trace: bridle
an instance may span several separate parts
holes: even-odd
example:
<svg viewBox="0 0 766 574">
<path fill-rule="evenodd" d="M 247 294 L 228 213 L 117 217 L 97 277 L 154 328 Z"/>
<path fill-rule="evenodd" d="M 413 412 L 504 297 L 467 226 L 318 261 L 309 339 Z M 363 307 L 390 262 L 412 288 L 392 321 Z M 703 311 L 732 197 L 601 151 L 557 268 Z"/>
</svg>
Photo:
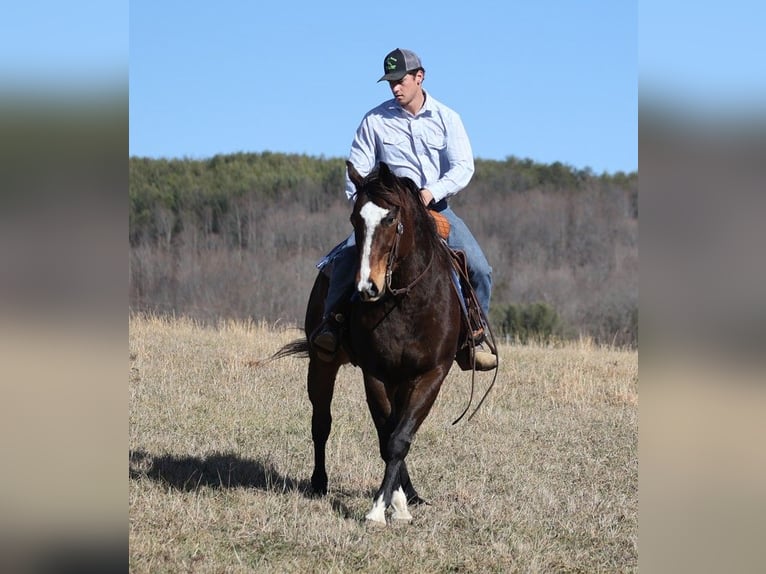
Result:
<svg viewBox="0 0 766 574">
<path fill-rule="evenodd" d="M 393 268 L 398 256 L 399 246 L 400 239 L 404 231 L 404 226 L 401 220 L 397 217 L 397 223 L 396 232 L 391 250 L 390 250 L 386 269 L 385 278 L 386 289 L 394 296 L 403 296 L 408 294 L 412 289 L 426 274 L 429 270 L 433 261 L 434 255 L 432 250 L 428 263 L 421 273 L 411 282 L 406 286 L 398 289 L 392 287 L 392 280 Z"/>
</svg>

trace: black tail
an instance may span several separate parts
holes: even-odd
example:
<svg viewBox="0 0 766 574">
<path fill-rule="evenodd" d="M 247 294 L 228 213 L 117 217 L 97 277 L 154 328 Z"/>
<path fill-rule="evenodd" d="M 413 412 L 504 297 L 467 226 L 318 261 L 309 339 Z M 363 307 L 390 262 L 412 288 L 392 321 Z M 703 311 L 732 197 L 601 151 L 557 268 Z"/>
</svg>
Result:
<svg viewBox="0 0 766 574">
<path fill-rule="evenodd" d="M 304 338 L 298 339 L 286 344 L 274 353 L 268 360 L 270 361 L 280 359 L 289 356 L 297 356 L 300 358 L 308 358 L 310 346 L 308 340 Z"/>
</svg>

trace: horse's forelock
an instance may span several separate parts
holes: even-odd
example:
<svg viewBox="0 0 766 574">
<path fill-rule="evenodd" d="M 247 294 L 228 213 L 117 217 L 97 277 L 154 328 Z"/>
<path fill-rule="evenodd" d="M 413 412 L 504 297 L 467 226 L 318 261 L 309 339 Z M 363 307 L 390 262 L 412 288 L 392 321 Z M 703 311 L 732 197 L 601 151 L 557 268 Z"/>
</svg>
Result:
<svg viewBox="0 0 766 574">
<path fill-rule="evenodd" d="M 398 177 L 392 174 L 395 184 L 394 186 L 386 185 L 380 176 L 380 169 L 377 167 L 365 177 L 358 191 L 364 191 L 367 196 L 372 199 L 379 199 L 387 203 L 401 207 L 406 203 L 408 193 L 413 199 L 419 199 L 419 190 L 416 185 L 410 178 L 404 177 Z"/>
<path fill-rule="evenodd" d="M 442 243 L 434 223 L 421 199 L 419 187 L 409 178 L 392 175 L 394 186 L 388 185 L 382 181 L 377 167 L 364 178 L 359 187 L 356 200 L 362 192 L 371 201 L 378 200 L 387 204 L 396 206 L 400 208 L 406 208 L 407 204 L 411 206 L 410 213 L 418 226 L 425 226 L 433 231 L 429 236 L 434 243 Z"/>
</svg>

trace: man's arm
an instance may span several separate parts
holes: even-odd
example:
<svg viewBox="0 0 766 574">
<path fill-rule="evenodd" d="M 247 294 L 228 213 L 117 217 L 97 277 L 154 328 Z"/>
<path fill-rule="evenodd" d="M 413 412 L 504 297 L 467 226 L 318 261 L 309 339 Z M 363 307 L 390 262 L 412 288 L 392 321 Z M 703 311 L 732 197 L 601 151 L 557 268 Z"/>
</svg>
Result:
<svg viewBox="0 0 766 574">
<path fill-rule="evenodd" d="M 368 119 L 366 116 L 362 121 L 357 130 L 354 137 L 349 155 L 349 160 L 361 175 L 365 176 L 371 172 L 375 165 L 376 161 L 376 152 L 374 135 L 369 125 Z M 346 194 L 349 200 L 352 200 L 356 190 L 355 185 L 350 181 L 347 171 L 345 175 L 346 187 Z"/>
<path fill-rule="evenodd" d="M 457 112 L 443 114 L 446 132 L 446 147 L 444 151 L 449 167 L 439 180 L 428 184 L 425 190 L 421 190 L 421 196 L 424 200 L 429 197 L 437 202 L 446 197 L 454 195 L 468 185 L 474 172 L 474 162 L 472 150 L 469 139 L 461 119 Z"/>
</svg>

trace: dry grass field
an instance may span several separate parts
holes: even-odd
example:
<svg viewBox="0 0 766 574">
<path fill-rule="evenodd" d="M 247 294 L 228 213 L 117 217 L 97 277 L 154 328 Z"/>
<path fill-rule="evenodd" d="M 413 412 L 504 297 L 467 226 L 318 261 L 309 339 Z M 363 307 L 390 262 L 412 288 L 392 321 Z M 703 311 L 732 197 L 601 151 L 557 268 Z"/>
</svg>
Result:
<svg viewBox="0 0 766 574">
<path fill-rule="evenodd" d="M 556 347 L 501 345 L 501 365 L 496 386 L 472 421 L 450 425 L 467 404 L 471 377 L 454 366 L 429 417 L 418 432 L 407 459 L 414 485 L 430 504 L 412 508 L 412 524 L 372 528 L 363 520 L 382 477 L 383 468 L 358 371 L 349 365 L 340 370 L 333 407 L 333 429 L 328 446 L 329 494 L 323 498 L 311 498 L 308 485 L 313 459 L 310 429 L 310 405 L 305 392 L 306 359 L 288 358 L 265 364 L 258 361 L 301 334 L 297 329 L 270 329 L 263 325 L 234 323 L 205 328 L 188 320 L 133 316 L 130 320 L 129 500 L 131 572 L 624 572 L 637 571 L 638 493 L 638 352 L 602 348 L 583 342 Z M 477 374 L 478 395 L 492 379 L 486 374 Z"/>
</svg>

